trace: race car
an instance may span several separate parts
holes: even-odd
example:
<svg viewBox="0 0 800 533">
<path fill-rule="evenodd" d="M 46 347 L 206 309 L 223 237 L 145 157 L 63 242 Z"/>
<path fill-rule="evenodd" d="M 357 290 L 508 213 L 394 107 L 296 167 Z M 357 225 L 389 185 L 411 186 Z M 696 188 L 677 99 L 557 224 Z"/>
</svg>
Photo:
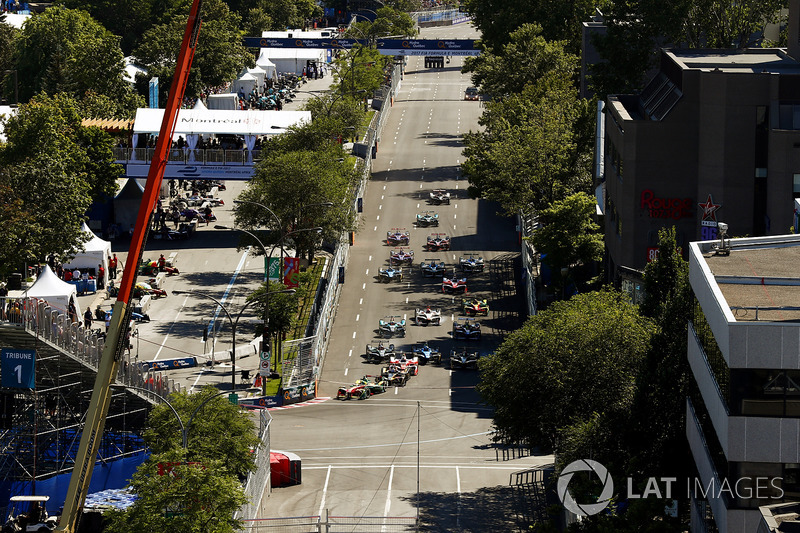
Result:
<svg viewBox="0 0 800 533">
<path fill-rule="evenodd" d="M 474 318 L 458 318 L 453 322 L 452 337 L 455 340 L 461 339 L 466 340 L 480 340 L 481 334 L 480 323 L 476 322 Z"/>
<path fill-rule="evenodd" d="M 489 308 L 488 303 L 486 299 L 468 298 L 464 298 L 462 301 L 462 309 L 465 315 L 470 316 L 488 316 Z"/>
<path fill-rule="evenodd" d="M 354 397 L 360 399 L 365 399 L 375 394 L 386 392 L 387 382 L 380 376 L 365 376 L 357 381 L 353 385 L 340 387 L 337 392 L 337 399 L 348 400 Z"/>
<path fill-rule="evenodd" d="M 432 308 L 428 306 L 424 308 L 416 308 L 415 321 L 417 325 L 424 325 L 426 326 L 430 324 L 437 325 L 441 325 L 441 308 Z"/>
<path fill-rule="evenodd" d="M 406 263 L 410 265 L 412 264 L 414 256 L 414 252 L 410 250 L 403 248 L 396 248 L 390 252 L 390 264 L 401 264 Z"/>
<path fill-rule="evenodd" d="M 450 203 L 450 193 L 445 191 L 444 189 L 436 189 L 429 193 L 429 203 L 433 205 L 440 205 L 444 204 L 449 205 Z"/>
<path fill-rule="evenodd" d="M 430 252 L 434 252 L 446 250 L 450 250 L 450 237 L 445 234 L 441 233 L 434 233 L 427 237 L 427 250 Z"/>
<path fill-rule="evenodd" d="M 139 282 L 135 285 L 133 294 L 135 298 L 139 298 L 143 295 L 148 294 L 155 298 L 163 296 L 167 296 L 167 292 L 164 290 L 152 287 L 149 283 Z"/>
<path fill-rule="evenodd" d="M 457 368 L 478 370 L 479 353 L 470 351 L 469 352 L 466 348 L 458 351 L 454 350 L 451 351 L 450 360 L 450 366 L 452 370 Z"/>
<path fill-rule="evenodd" d="M 366 347 L 365 356 L 368 362 L 377 364 L 388 361 L 390 357 L 394 356 L 394 344 L 384 345 L 381 341 L 377 345 L 373 343 L 367 345 Z"/>
<path fill-rule="evenodd" d="M 400 357 L 391 357 L 389 361 L 390 361 L 390 365 L 397 365 L 400 369 L 408 371 L 409 376 L 414 376 L 418 375 L 419 369 L 419 361 L 418 357 L 407 357 L 405 353 L 401 353 Z"/>
<path fill-rule="evenodd" d="M 439 227 L 439 214 L 431 211 L 425 211 L 421 213 L 416 215 L 416 225 L 419 227 Z"/>
<path fill-rule="evenodd" d="M 382 368 L 381 377 L 389 386 L 405 386 L 410 377 L 408 370 L 402 369 L 399 365 L 391 364 L 387 367 Z"/>
<path fill-rule="evenodd" d="M 379 332 L 386 338 L 390 338 L 395 335 L 405 337 L 405 327 L 406 323 L 405 319 L 400 319 L 396 316 L 387 316 L 379 320 Z"/>
<path fill-rule="evenodd" d="M 467 292 L 467 278 L 450 278 L 444 277 L 442 283 L 442 293 L 452 293 L 462 291 L 466 294 Z"/>
<path fill-rule="evenodd" d="M 406 228 L 394 228 L 387 232 L 386 244 L 393 246 L 406 245 L 409 245 L 410 236 L 409 232 L 404 230 Z"/>
<path fill-rule="evenodd" d="M 475 273 L 484 271 L 484 260 L 482 257 L 475 255 L 469 255 L 467 256 L 461 256 L 459 261 L 459 265 L 462 272 L 467 273 Z"/>
<path fill-rule="evenodd" d="M 382 282 L 388 283 L 394 280 L 402 281 L 403 277 L 402 268 L 395 268 L 391 263 L 388 267 L 379 269 L 379 277 Z"/>
<path fill-rule="evenodd" d="M 444 261 L 438 261 L 438 263 L 436 259 L 425 259 L 420 265 L 421 272 L 424 277 L 442 277 L 446 275 L 446 267 Z"/>
<path fill-rule="evenodd" d="M 424 344 L 413 346 L 412 351 L 413 355 L 418 358 L 420 364 L 426 364 L 429 362 L 433 364 L 441 364 L 441 353 L 439 350 L 432 347 L 426 342 Z"/>
</svg>

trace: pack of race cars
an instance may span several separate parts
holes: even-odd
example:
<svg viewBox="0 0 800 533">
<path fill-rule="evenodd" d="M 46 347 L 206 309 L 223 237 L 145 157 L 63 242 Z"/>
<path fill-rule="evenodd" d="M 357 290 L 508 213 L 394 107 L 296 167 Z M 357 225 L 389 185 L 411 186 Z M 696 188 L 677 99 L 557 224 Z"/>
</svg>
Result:
<svg viewBox="0 0 800 533">
<path fill-rule="evenodd" d="M 424 342 L 397 349 L 389 339 L 404 338 L 408 324 L 427 327 L 441 326 L 446 316 L 442 307 L 431 305 L 417 307 L 407 321 L 405 316 L 390 315 L 379 318 L 377 332 L 380 339 L 367 344 L 363 357 L 369 363 L 380 365 L 380 373 L 364 376 L 353 384 L 339 387 L 337 399 L 366 399 L 373 395 L 385 392 L 388 387 L 404 387 L 412 377 L 417 375 L 421 365 L 448 365 L 451 370 L 463 369 L 478 370 L 481 353 L 472 347 L 469 341 L 481 341 L 481 324 L 475 317 L 488 316 L 490 307 L 487 299 L 472 296 L 467 289 L 472 277 L 484 273 L 484 258 L 478 254 L 467 253 L 460 256 L 457 263 L 448 267 L 444 259 L 427 256 L 418 263 L 422 279 L 434 279 L 444 294 L 453 294 L 459 297 L 458 317 L 451 322 L 450 338 L 455 341 L 467 341 L 466 347 L 450 350 L 448 357 L 443 358 L 441 349 L 433 343 Z M 390 228 L 386 233 L 385 244 L 391 247 L 385 267 L 379 268 L 377 280 L 384 283 L 403 282 L 414 276 L 415 267 L 411 233 L 404 228 Z M 435 229 L 426 235 L 423 251 L 429 253 L 451 251 L 451 236 Z M 414 223 L 415 228 L 439 228 L 439 212 L 427 210 L 417 214 Z M 450 205 L 451 193 L 443 189 L 436 189 L 428 194 L 428 204 L 438 206 Z"/>
</svg>

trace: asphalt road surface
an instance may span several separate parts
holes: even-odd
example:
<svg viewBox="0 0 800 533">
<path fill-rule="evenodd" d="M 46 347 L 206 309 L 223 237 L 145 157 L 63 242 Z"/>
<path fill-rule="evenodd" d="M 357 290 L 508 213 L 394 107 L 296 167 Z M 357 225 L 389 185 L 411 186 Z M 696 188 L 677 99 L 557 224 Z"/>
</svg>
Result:
<svg viewBox="0 0 800 533">
<path fill-rule="evenodd" d="M 460 256 L 475 251 L 488 262 L 519 250 L 514 219 L 499 216 L 496 204 L 467 198 L 467 183 L 459 174 L 463 134 L 476 127 L 481 111 L 480 102 L 463 100 L 470 77 L 461 74 L 462 59 L 455 57 L 441 69 L 424 69 L 423 57 L 412 57 L 382 134 L 365 198 L 361 226 L 356 236 L 320 384 L 319 396 L 335 398 L 337 389 L 361 377 L 380 373 L 380 365 L 368 364 L 364 358 L 366 344 L 378 340 L 378 318 L 395 315 L 406 319 L 407 336 L 384 341 L 395 343 L 396 349 L 410 351 L 413 344 L 428 341 L 442 350 L 444 365 L 424 367 L 406 384 L 365 400 L 335 401 L 272 411 L 271 448 L 298 453 L 302 459 L 302 485 L 273 489 L 268 504 L 272 517 L 324 515 L 364 517 L 414 517 L 418 511 L 427 531 L 501 531 L 514 529 L 516 508 L 508 486 L 510 473 L 552 462 L 552 456 L 530 457 L 505 461 L 490 439 L 492 408 L 481 403 L 474 389 L 478 377 L 474 370 L 449 370 L 449 350 L 466 346 L 465 340 L 453 341 L 450 335 L 454 318 L 459 317 L 462 295 L 442 295 L 440 282 L 420 275 L 418 262 L 431 256 L 445 261 L 451 273 Z M 378 270 L 386 265 L 391 247 L 385 244 L 387 230 L 403 227 L 411 233 L 410 249 L 416 253 L 413 268 L 404 268 L 403 282 L 379 283 Z M 503 340 L 494 312 L 482 321 L 483 339 L 469 346 L 485 356 Z M 468 38 L 477 36 L 472 26 L 460 25 L 422 30 L 423 38 Z M 468 278 L 468 295 L 492 299 L 492 277 L 488 272 Z M 452 252 L 428 253 L 422 248 L 428 234 L 445 232 L 452 237 Z M 442 325 L 416 326 L 413 320 L 416 307 L 442 307 Z M 439 229 L 415 228 L 415 214 L 427 209 L 439 212 Z M 451 205 L 428 206 L 426 200 L 431 189 L 446 188 L 452 196 Z"/>
</svg>

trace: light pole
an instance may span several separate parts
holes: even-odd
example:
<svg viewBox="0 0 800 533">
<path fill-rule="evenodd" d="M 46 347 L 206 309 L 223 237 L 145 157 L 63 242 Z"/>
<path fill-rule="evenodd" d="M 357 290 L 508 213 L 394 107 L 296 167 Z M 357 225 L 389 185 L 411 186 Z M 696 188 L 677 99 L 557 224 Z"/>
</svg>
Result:
<svg viewBox="0 0 800 533">
<path fill-rule="evenodd" d="M 236 356 L 235 352 L 236 346 L 236 330 L 238 322 L 244 311 L 253 301 L 247 302 L 240 310 L 235 320 L 234 320 L 224 304 L 216 298 L 208 294 L 196 291 L 189 291 L 173 290 L 173 294 L 190 294 L 207 298 L 215 302 L 225 313 L 231 325 L 232 339 L 231 357 L 232 373 L 232 387 L 231 394 L 235 394 L 236 386 Z"/>
</svg>

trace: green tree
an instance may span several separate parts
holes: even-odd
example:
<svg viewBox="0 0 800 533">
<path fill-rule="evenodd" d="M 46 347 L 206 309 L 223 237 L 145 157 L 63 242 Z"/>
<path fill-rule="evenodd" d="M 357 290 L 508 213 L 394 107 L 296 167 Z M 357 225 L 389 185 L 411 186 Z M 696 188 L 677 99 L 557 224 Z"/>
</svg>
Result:
<svg viewBox="0 0 800 533">
<path fill-rule="evenodd" d="M 331 92 L 346 93 L 352 94 L 358 91 L 366 91 L 366 94 L 371 96 L 373 92 L 379 88 L 384 80 L 384 68 L 393 61 L 393 57 L 381 55 L 377 50 L 356 45 L 349 51 L 340 55 L 330 66 L 333 72 L 334 80 L 330 87 Z"/>
<path fill-rule="evenodd" d="M 170 12 L 173 8 L 174 0 L 166 0 L 158 2 L 158 9 L 154 9 L 157 3 L 153 0 L 59 0 L 55 3 L 71 9 L 80 9 L 87 12 L 108 30 L 121 38 L 120 45 L 124 54 L 128 55 L 134 50 L 142 36 L 151 26 L 159 22 L 159 18 L 163 12 Z"/>
<path fill-rule="evenodd" d="M 253 421 L 238 406 L 231 403 L 227 397 L 218 395 L 220 391 L 214 387 L 206 386 L 199 393 L 189 394 L 184 391 L 171 394 L 168 399 L 181 418 L 188 431 L 188 460 L 205 462 L 211 459 L 217 460 L 224 471 L 234 476 L 243 477 L 255 468 L 253 450 L 260 444 Z M 147 427 L 144 434 L 145 441 L 155 455 L 181 450 L 181 435 L 175 415 L 167 404 L 159 404 L 149 413 Z"/>
<path fill-rule="evenodd" d="M 591 186 L 591 152 L 585 141 L 586 118 L 590 111 L 586 101 L 578 100 L 576 90 L 569 79 L 555 73 L 526 86 L 521 94 L 510 96 L 499 102 L 490 102 L 479 122 L 484 127 L 484 131 L 467 133 L 464 137 L 464 161 L 462 168 L 470 183 L 469 195 L 498 201 L 507 213 L 544 209 L 556 201 L 579 191 L 589 191 Z"/>
<path fill-rule="evenodd" d="M 311 112 L 312 118 L 310 122 L 292 130 L 297 137 L 304 133 L 315 136 L 304 148 L 311 149 L 326 147 L 330 141 L 338 143 L 340 138 L 355 137 L 365 122 L 366 113 L 364 109 L 364 100 L 358 98 L 359 94 L 340 94 L 328 91 L 305 102 L 304 109 Z M 362 96 L 366 97 L 366 91 Z"/>
<path fill-rule="evenodd" d="M 202 16 L 203 22 L 185 92 L 186 96 L 195 97 L 205 88 L 220 86 L 235 78 L 243 67 L 254 65 L 254 57 L 243 45 L 239 28 L 241 23 L 240 15 L 230 11 L 222 0 L 205 0 L 202 5 Z M 143 95 L 148 80 L 153 76 L 159 77 L 160 97 L 162 101 L 170 87 L 187 20 L 189 3 L 186 7 L 166 22 L 153 27 L 145 33 L 133 54 L 148 72 L 147 78 L 137 77 L 137 85 Z"/>
<path fill-rule="evenodd" d="M 207 458 L 200 461 L 186 463 L 180 451 L 173 450 L 168 452 L 153 455 L 133 473 L 130 485 L 137 498 L 131 507 L 124 511 L 107 511 L 104 516 L 110 521 L 105 530 L 111 533 L 139 533 L 144 531 L 186 533 L 206 532 L 211 533 L 233 533 L 240 530 L 243 524 L 234 518 L 234 513 L 247 502 L 241 483 L 237 477 L 226 469 L 223 461 Z M 217 435 L 209 434 L 206 438 L 213 442 Z"/>
<path fill-rule="evenodd" d="M 472 73 L 473 84 L 481 87 L 481 91 L 495 99 L 520 93 L 530 84 L 543 77 L 554 75 L 569 79 L 575 76 L 578 65 L 578 57 L 565 51 L 566 41 L 547 41 L 542 34 L 542 28 L 537 24 L 525 24 L 510 35 L 510 41 L 499 49 L 497 53 L 488 50 L 475 57 L 466 58 L 462 72 Z"/>
<path fill-rule="evenodd" d="M 646 266 L 644 276 L 644 299 L 640 307 L 641 314 L 655 321 L 659 328 L 655 334 L 638 377 L 629 440 L 632 446 L 630 471 L 651 476 L 679 476 L 686 474 L 687 450 L 685 435 L 685 400 L 690 380 L 687 353 L 687 325 L 690 320 L 693 298 L 689 280 L 688 264 L 683 258 L 677 244 L 675 226 L 659 230 L 658 257 Z"/>
<path fill-rule="evenodd" d="M 385 6 L 378 9 L 374 20 L 358 17 L 358 20 L 350 25 L 345 35 L 349 38 L 361 38 L 368 39 L 374 48 L 376 38 L 391 36 L 406 37 L 413 37 L 418 34 L 418 30 L 414 21 L 408 13 L 389 7 Z"/>
<path fill-rule="evenodd" d="M 585 193 L 579 192 L 557 201 L 538 213 L 539 228 L 535 230 L 531 238 L 534 248 L 544 256 L 542 261 L 552 268 L 552 274 L 557 281 L 556 285 L 562 289 L 570 280 L 575 278 L 574 271 L 602 259 L 604 247 L 603 236 L 599 231 L 600 227 L 594 220 L 596 200 Z M 562 268 L 567 270 L 566 275 L 562 274 Z"/>
<path fill-rule="evenodd" d="M 20 101 L 25 102 L 41 91 L 51 94 L 65 92 L 77 97 L 90 90 L 113 97 L 124 97 L 131 89 L 123 78 L 123 55 L 119 45 L 119 39 L 94 20 L 84 11 L 55 6 L 28 20 L 15 41 L 16 68 L 18 72 Z"/>
<path fill-rule="evenodd" d="M 14 42 L 19 30 L 5 22 L 5 14 L 0 12 L 0 79 L 2 83 L 0 95 L 5 98 L 10 102 L 14 102 L 14 75 L 10 73 L 3 73 L 7 70 L 12 70 L 14 67 Z"/>
<path fill-rule="evenodd" d="M 294 326 L 297 318 L 299 293 L 292 294 L 278 292 L 287 289 L 282 282 L 263 282 L 256 290 L 247 297 L 247 301 L 255 301 L 255 306 L 260 316 L 264 316 L 268 298 L 269 307 L 268 322 L 269 329 L 268 333 L 272 340 L 273 352 L 277 352 L 277 360 L 282 360 L 282 347 L 281 342 Z M 268 291 L 273 293 L 266 297 Z"/>
<path fill-rule="evenodd" d="M 344 164 L 341 148 L 337 145 L 327 150 L 308 151 L 304 150 L 286 152 L 267 150 L 263 160 L 255 168 L 254 175 L 247 188 L 240 195 L 240 199 L 259 203 L 270 207 L 282 222 L 284 231 L 292 231 L 305 228 L 323 227 L 322 235 L 313 232 L 301 232 L 289 238 L 285 244 L 290 247 L 293 241 L 298 258 L 305 253 L 311 258 L 321 239 L 332 241 L 338 240 L 342 232 L 354 229 L 355 219 L 349 194 L 357 181 L 357 176 L 351 165 Z M 235 217 L 237 225 L 248 228 L 268 227 L 278 231 L 275 220 L 266 210 L 254 205 L 241 203 L 235 207 Z M 327 202 L 332 202 L 332 207 L 313 205 Z"/>
<path fill-rule="evenodd" d="M 619 292 L 603 291 L 577 295 L 568 301 L 561 301 L 532 317 L 518 330 L 510 334 L 494 353 L 480 361 L 481 377 L 477 388 L 485 401 L 494 407 L 494 425 L 504 437 L 551 449 L 556 444 L 559 430 L 581 421 L 589 421 L 597 412 L 601 415 L 627 411 L 632 403 L 636 374 L 655 330 L 651 320 L 644 318 Z"/>
</svg>

